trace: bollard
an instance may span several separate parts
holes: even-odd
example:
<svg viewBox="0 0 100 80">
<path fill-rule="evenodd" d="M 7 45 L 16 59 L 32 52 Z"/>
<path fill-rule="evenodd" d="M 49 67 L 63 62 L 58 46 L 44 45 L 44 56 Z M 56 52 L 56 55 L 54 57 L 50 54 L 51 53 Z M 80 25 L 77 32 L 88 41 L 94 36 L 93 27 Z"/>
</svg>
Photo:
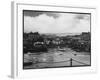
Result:
<svg viewBox="0 0 100 80">
<path fill-rule="evenodd" d="M 72 57 L 70 60 L 70 65 L 72 68 Z"/>
</svg>

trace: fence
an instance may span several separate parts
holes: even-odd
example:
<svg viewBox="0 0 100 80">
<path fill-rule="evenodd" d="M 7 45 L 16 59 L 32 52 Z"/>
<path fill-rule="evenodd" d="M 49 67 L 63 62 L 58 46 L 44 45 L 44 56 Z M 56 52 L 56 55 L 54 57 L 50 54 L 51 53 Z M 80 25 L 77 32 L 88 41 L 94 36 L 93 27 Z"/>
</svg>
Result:
<svg viewBox="0 0 100 80">
<path fill-rule="evenodd" d="M 28 60 L 34 64 L 36 64 L 39 63 L 37 64 L 42 63 L 49 63 L 47 64 L 52 63 L 60 63 L 69 62 L 69 66 L 71 67 L 74 66 L 75 64 L 73 66 L 73 61 L 74 62 L 78 63 L 77 67 L 79 65 L 86 65 L 84 66 L 88 65 L 89 65 L 89 64 L 82 62 L 79 61 L 71 58 L 68 60 L 64 61 L 52 62 L 41 62 L 37 61 L 34 63 L 34 61 L 29 59 L 26 60 Z"/>
</svg>

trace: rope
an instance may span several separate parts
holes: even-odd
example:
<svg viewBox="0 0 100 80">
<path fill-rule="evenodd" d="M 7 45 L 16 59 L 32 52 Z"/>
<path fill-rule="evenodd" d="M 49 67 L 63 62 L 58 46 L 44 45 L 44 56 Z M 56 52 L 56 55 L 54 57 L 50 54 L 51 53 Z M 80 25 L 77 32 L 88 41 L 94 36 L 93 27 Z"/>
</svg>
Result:
<svg viewBox="0 0 100 80">
<path fill-rule="evenodd" d="M 68 61 L 64 61 L 54 62 L 37 62 L 40 63 L 58 63 L 67 62 L 71 60 L 66 60 Z M 23 59 L 26 59 L 33 62 L 34 61 L 26 58 Z"/>
<path fill-rule="evenodd" d="M 88 64 L 82 62 L 72 59 L 72 60 L 77 62 L 81 64 L 88 65 Z"/>
<path fill-rule="evenodd" d="M 60 63 L 65 62 L 69 62 L 71 60 L 66 60 L 68 61 L 64 61 L 54 62 L 37 62 L 40 63 Z"/>
<path fill-rule="evenodd" d="M 63 61 L 55 62 L 38 62 L 37 60 L 37 63 L 60 63 L 67 62 L 71 62 L 71 60 L 68 60 L 67 61 Z M 82 62 L 72 59 L 72 61 L 73 61 L 77 62 L 81 64 L 88 65 L 88 64 Z M 33 62 L 34 61 L 26 58 L 23 59 L 26 59 Z"/>
</svg>

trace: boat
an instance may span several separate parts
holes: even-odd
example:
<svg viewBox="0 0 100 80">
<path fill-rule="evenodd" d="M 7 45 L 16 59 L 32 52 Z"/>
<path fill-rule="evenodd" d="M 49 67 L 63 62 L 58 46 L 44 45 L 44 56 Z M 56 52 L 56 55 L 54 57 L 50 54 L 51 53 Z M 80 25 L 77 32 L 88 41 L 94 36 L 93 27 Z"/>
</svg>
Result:
<svg viewBox="0 0 100 80">
<path fill-rule="evenodd" d="M 33 64 L 33 62 L 25 62 L 24 61 L 23 66 L 29 66 Z"/>
<path fill-rule="evenodd" d="M 66 49 L 64 48 L 60 48 L 59 45 L 57 50 L 60 51 L 66 51 Z"/>
<path fill-rule="evenodd" d="M 28 48 L 28 52 L 44 52 L 48 51 L 48 50 L 45 44 L 43 44 L 39 43 L 39 44 L 34 45 L 36 46 L 30 46 L 32 47 Z"/>
</svg>

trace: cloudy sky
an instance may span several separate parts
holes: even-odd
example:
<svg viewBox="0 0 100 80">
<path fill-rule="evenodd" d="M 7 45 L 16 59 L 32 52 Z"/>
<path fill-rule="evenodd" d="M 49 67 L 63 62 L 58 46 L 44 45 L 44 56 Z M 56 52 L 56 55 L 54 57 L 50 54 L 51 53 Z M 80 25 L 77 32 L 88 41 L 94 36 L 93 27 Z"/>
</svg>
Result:
<svg viewBox="0 0 100 80">
<path fill-rule="evenodd" d="M 86 32 L 90 32 L 90 14 L 84 14 L 80 13 L 82 14 L 76 13 L 68 13 L 54 12 L 38 11 L 29 11 L 25 10 L 23 11 L 24 13 L 24 32 L 28 32 L 26 33 L 32 32 L 47 33 L 77 33 Z"/>
</svg>

